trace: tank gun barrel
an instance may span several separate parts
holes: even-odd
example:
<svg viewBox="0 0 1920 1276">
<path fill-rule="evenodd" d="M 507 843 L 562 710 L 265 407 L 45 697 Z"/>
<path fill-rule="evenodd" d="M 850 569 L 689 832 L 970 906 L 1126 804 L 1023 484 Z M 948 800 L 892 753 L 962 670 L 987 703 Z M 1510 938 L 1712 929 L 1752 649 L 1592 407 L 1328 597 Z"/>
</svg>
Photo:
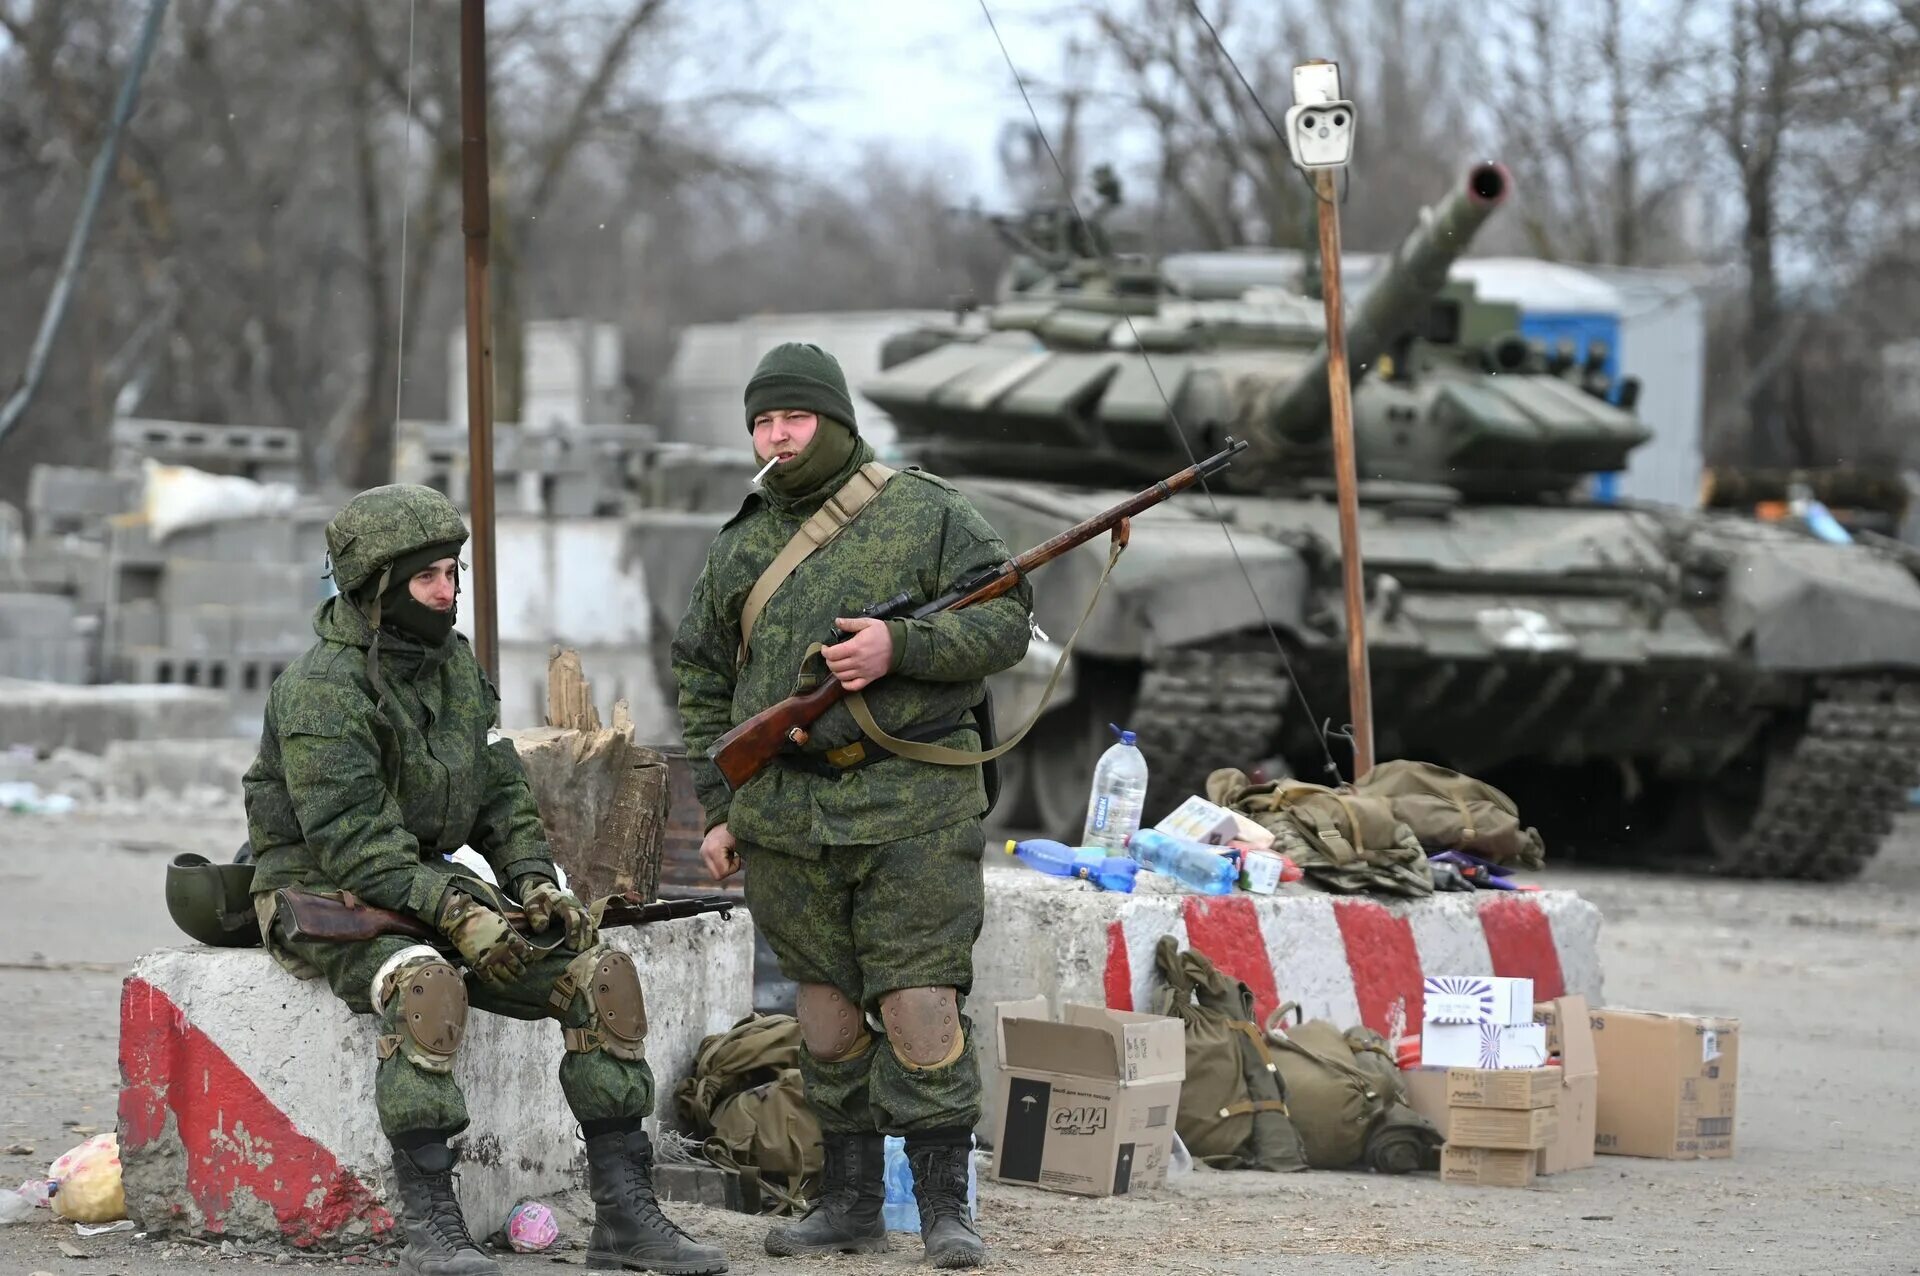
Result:
<svg viewBox="0 0 1920 1276">
<path fill-rule="evenodd" d="M 1463 183 L 1439 203 L 1422 208 L 1416 227 L 1400 243 L 1346 324 L 1346 341 L 1352 379 L 1357 381 L 1373 368 L 1393 343 L 1420 323 L 1428 303 L 1445 287 L 1452 263 L 1460 257 L 1482 225 L 1506 199 L 1511 185 L 1510 173 L 1498 162 L 1482 162 L 1470 168 Z M 1323 342 L 1310 366 L 1294 379 L 1266 417 L 1272 429 L 1305 443 L 1325 440 L 1330 403 L 1326 346 Z"/>
</svg>

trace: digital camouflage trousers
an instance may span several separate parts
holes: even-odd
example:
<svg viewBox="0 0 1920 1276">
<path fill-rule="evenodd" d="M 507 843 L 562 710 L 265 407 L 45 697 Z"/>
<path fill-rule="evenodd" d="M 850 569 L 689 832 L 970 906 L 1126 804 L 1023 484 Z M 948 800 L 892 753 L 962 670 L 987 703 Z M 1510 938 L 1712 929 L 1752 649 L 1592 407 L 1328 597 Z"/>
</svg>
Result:
<svg viewBox="0 0 1920 1276">
<path fill-rule="evenodd" d="M 375 1101 L 383 1132 L 394 1142 L 431 1133 L 447 1139 L 468 1127 L 469 1115 L 462 1090 L 452 1074 L 430 1071 L 411 1061 L 403 1049 L 376 1063 Z M 563 1052 L 558 1069 L 564 1096 L 578 1121 L 639 1120 L 652 1112 L 656 1082 L 645 1059 L 626 1061 L 597 1049 L 581 1053 Z M 371 1014 L 370 980 L 388 958 L 419 941 L 403 936 L 386 936 L 367 942 L 337 943 L 288 939 L 283 922 L 275 919 L 268 948 L 282 964 L 309 978 L 317 973 L 356 1014 Z M 564 944 L 530 958 L 521 977 L 501 984 L 467 978 L 468 999 L 472 1009 L 529 1021 L 556 1017 L 548 1001 L 552 990 L 578 952 Z M 585 993 L 576 991 L 559 1021 L 560 1028 L 581 1028 L 589 1024 L 590 1012 Z M 382 1017 L 382 1033 L 397 1033 L 398 997 L 390 1000 Z M 559 1031 L 555 1032 L 555 1049 L 562 1047 Z"/>
<path fill-rule="evenodd" d="M 788 979 L 832 985 L 877 1022 L 879 999 L 886 993 L 905 988 L 954 987 L 963 1001 L 972 984 L 972 950 L 983 924 L 982 825 L 976 818 L 906 840 L 875 845 L 826 847 L 816 861 L 742 844 L 747 906 Z M 827 1132 L 900 1134 L 974 1125 L 980 1114 L 981 1077 L 972 1045 L 972 1022 L 960 1016 L 969 1045 L 951 1065 L 920 1071 L 904 1066 L 879 1031 L 868 1048 L 853 1058 L 823 1062 L 802 1048 L 801 1069 L 811 1103 Z"/>
</svg>

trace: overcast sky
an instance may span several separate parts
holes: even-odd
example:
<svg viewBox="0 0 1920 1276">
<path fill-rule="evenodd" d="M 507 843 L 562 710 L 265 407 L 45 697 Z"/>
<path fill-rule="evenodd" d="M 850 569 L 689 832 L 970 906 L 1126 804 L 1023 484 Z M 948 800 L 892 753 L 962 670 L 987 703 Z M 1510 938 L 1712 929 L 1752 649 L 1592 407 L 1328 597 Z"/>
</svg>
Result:
<svg viewBox="0 0 1920 1276">
<path fill-rule="evenodd" d="M 810 0 L 789 12 L 819 96 L 792 106 L 793 123 L 764 123 L 755 133 L 776 146 L 792 142 L 818 149 L 822 161 L 853 156 L 865 142 L 887 139 L 938 161 L 958 192 L 977 190 L 984 200 L 995 203 L 1001 190 L 994 142 L 1003 123 L 1026 114 L 978 0 L 919 0 L 883 4 L 868 0 Z M 1061 0 L 988 0 L 995 21 L 1023 77 L 1050 77 L 1058 68 L 1061 31 L 1041 19 L 1062 7 Z"/>
</svg>

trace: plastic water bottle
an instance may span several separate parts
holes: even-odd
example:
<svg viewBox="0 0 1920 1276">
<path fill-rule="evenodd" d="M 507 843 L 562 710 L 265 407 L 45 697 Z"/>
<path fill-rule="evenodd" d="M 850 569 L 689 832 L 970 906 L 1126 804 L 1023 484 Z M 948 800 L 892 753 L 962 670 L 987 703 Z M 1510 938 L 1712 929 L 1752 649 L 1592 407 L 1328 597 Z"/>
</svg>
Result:
<svg viewBox="0 0 1920 1276">
<path fill-rule="evenodd" d="M 1127 845 L 1142 866 L 1174 878 L 1199 893 L 1210 895 L 1228 894 L 1235 888 L 1239 874 L 1237 856 L 1222 853 L 1220 849 L 1164 833 L 1147 827 L 1132 834 Z"/>
<path fill-rule="evenodd" d="M 1007 841 L 1004 850 L 1038 871 L 1061 877 L 1077 878 L 1089 881 L 1101 889 L 1127 893 L 1132 891 L 1139 864 L 1125 856 L 1110 856 L 1100 847 L 1073 848 L 1052 839 L 1029 839 L 1021 842 Z"/>
<path fill-rule="evenodd" d="M 884 1184 L 883 1221 L 888 1231 L 920 1232 L 920 1222 L 917 1202 L 913 1192 L 913 1179 L 910 1164 L 906 1158 L 903 1139 L 899 1136 L 886 1136 L 884 1143 Z M 968 1210 L 970 1219 L 978 1219 L 978 1173 L 974 1159 L 970 1154 L 968 1165 Z"/>
<path fill-rule="evenodd" d="M 1109 724 L 1119 742 L 1104 751 L 1094 773 L 1087 816 L 1080 841 L 1082 845 L 1104 847 L 1109 854 L 1122 854 L 1129 835 L 1139 828 L 1148 780 L 1148 770 L 1144 756 L 1137 747 L 1135 733 Z"/>
</svg>

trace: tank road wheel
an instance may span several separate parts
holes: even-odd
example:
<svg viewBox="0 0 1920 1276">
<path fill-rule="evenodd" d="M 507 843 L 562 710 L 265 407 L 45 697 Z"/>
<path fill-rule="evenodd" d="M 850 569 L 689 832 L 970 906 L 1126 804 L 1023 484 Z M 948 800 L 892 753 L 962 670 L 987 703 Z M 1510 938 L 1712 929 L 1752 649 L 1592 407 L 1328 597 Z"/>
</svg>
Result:
<svg viewBox="0 0 1920 1276">
<path fill-rule="evenodd" d="M 1698 792 L 1695 801 L 1699 835 L 1720 871 L 1743 876 L 1842 880 L 1854 877 L 1875 854 L 1920 774 L 1920 684 L 1892 679 L 1832 679 L 1819 684 L 1803 723 L 1782 724 Z"/>
<path fill-rule="evenodd" d="M 1232 767 L 1248 771 L 1275 751 L 1291 689 L 1280 658 L 1269 649 L 1214 651 L 1176 648 L 1143 675 L 1130 727 L 1135 730 L 1149 766 L 1148 823 L 1172 810 L 1190 795 L 1205 795 L 1207 778 L 1217 769 Z"/>
</svg>

